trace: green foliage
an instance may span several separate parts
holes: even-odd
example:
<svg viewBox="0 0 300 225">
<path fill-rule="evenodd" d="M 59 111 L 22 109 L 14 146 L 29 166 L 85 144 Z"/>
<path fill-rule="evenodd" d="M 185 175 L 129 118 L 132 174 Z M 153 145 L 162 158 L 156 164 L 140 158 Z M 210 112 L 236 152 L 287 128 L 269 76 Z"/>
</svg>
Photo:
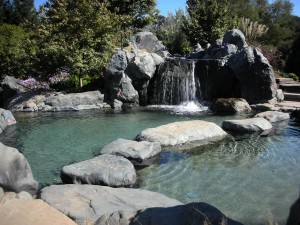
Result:
<svg viewBox="0 0 300 225">
<path fill-rule="evenodd" d="M 108 11 L 108 1 L 80 0 L 50 0 L 42 10 L 44 15 L 41 23 L 37 30 L 38 32 L 38 39 L 39 51 L 38 56 L 39 62 L 40 74 L 54 74 L 57 68 L 68 67 L 71 74 L 78 76 L 82 76 L 82 74 L 88 74 L 92 76 L 99 76 L 106 64 L 114 49 L 115 40 L 118 27 L 121 17 Z"/>
<path fill-rule="evenodd" d="M 34 1 L 32 0 L 0 0 L 0 24 L 3 23 L 18 25 L 22 23 L 28 22 L 33 23 L 31 22 L 36 22 L 37 18 L 37 14 L 34 5 Z"/>
<path fill-rule="evenodd" d="M 182 31 L 182 27 L 184 23 L 186 20 L 185 14 L 184 14 L 183 10 L 177 10 L 174 16 L 172 13 L 168 13 L 167 17 L 159 16 L 157 18 L 157 23 L 156 23 L 149 27 L 150 31 L 154 33 L 155 33 L 159 40 L 163 41 L 164 45 L 166 45 L 170 53 L 185 54 L 190 53 L 193 49 L 189 41 L 186 36 Z"/>
<path fill-rule="evenodd" d="M 229 0 L 187 0 L 187 9 L 189 16 L 187 22 L 184 27 L 184 31 L 192 44 L 200 43 L 201 44 L 211 43 L 218 39 L 222 37 L 227 30 L 231 29 L 235 26 L 236 22 L 235 16 L 230 9 Z"/>
<path fill-rule="evenodd" d="M 158 14 L 158 10 L 154 7 L 156 7 L 156 1 L 154 0 L 109 0 L 110 6 L 109 4 L 108 9 L 112 12 L 117 14 L 123 16 L 122 25 L 124 27 L 128 27 L 137 28 L 139 29 L 144 27 L 152 22 L 154 22 L 157 14 Z"/>
<path fill-rule="evenodd" d="M 35 50 L 34 46 L 30 45 L 29 38 L 30 34 L 25 31 L 24 29 L 19 26 L 7 24 L 2 24 L 0 27 L 0 76 L 8 75 L 21 78 L 25 76 L 32 71 L 33 62 L 32 55 L 34 55 Z"/>
<path fill-rule="evenodd" d="M 291 78 L 296 81 L 299 81 L 299 77 L 295 74 L 294 73 L 290 73 L 286 75 L 290 78 Z"/>
</svg>

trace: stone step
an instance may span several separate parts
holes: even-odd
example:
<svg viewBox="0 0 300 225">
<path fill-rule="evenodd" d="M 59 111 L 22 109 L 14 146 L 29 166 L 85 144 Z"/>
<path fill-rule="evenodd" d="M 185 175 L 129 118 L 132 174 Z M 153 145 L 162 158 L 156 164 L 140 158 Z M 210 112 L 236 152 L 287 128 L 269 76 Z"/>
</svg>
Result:
<svg viewBox="0 0 300 225">
<path fill-rule="evenodd" d="M 300 102 L 300 93 L 292 93 L 284 92 L 284 100 L 289 101 L 295 101 Z"/>
<path fill-rule="evenodd" d="M 294 83 L 295 81 L 291 78 L 277 77 L 276 78 L 276 83 L 279 84 Z"/>
<path fill-rule="evenodd" d="M 298 108 L 300 109 L 300 102 L 296 101 L 297 102 L 293 101 L 285 101 L 277 103 L 277 106 L 281 107 L 285 107 Z"/>
<path fill-rule="evenodd" d="M 279 87 L 281 89 L 285 92 L 292 93 L 300 93 L 300 83 L 295 83 L 291 84 L 280 84 Z"/>
</svg>

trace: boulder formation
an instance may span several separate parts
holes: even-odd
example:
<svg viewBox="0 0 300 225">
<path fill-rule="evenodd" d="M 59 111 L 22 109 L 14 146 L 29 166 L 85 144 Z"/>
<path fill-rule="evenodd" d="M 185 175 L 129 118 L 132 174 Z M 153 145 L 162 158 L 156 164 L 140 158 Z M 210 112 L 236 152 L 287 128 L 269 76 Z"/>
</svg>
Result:
<svg viewBox="0 0 300 225">
<path fill-rule="evenodd" d="M 177 146 L 187 144 L 200 145 L 207 144 L 211 142 L 218 141 L 225 139 L 229 135 L 224 131 L 217 125 L 213 123 L 199 120 L 194 120 L 191 121 L 176 122 L 154 128 L 149 128 L 141 132 L 135 139 L 139 141 L 159 142 L 163 146 Z"/>
<path fill-rule="evenodd" d="M 33 195 L 37 192 L 38 187 L 38 183 L 34 180 L 30 165 L 29 164 L 24 156 L 17 149 L 9 147 L 4 145 L 0 142 L 0 187 L 7 191 L 19 192 L 24 191 L 28 192 Z"/>
<path fill-rule="evenodd" d="M 136 211 L 147 208 L 158 207 L 170 207 L 180 205 L 183 203 L 167 197 L 161 194 L 139 189 L 115 188 L 92 185 L 80 185 L 70 184 L 68 185 L 54 185 L 41 189 L 41 198 L 53 207 L 69 216 L 72 219 L 82 222 L 89 218 L 94 222 L 104 215 L 109 215 L 117 211 L 123 210 L 126 211 Z"/>
<path fill-rule="evenodd" d="M 257 113 L 259 114 L 255 115 L 255 118 L 264 118 L 270 122 L 272 123 L 281 121 L 286 120 L 288 120 L 290 117 L 289 113 L 285 113 L 276 111 L 264 111 L 266 112 Z"/>
<path fill-rule="evenodd" d="M 136 173 L 133 165 L 130 161 L 125 158 L 120 156 L 110 155 L 100 155 L 92 159 L 69 165 L 63 167 L 61 171 L 61 178 L 64 183 L 87 184 L 100 185 L 104 185 L 114 187 L 125 186 L 129 186 L 134 184 L 136 180 Z"/>
</svg>

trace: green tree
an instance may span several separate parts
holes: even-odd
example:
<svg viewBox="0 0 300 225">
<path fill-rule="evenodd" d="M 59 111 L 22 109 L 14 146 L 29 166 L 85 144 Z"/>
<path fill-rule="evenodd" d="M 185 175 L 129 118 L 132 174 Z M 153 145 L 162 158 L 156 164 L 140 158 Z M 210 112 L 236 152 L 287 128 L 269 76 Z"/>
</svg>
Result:
<svg viewBox="0 0 300 225">
<path fill-rule="evenodd" d="M 1 79 L 4 75 L 8 75 L 18 77 L 23 77 L 27 75 L 31 70 L 33 66 L 33 60 L 32 56 L 35 50 L 33 46 L 29 42 L 30 33 L 27 33 L 22 27 L 14 25 L 6 24 L 2 24 L 0 27 L 0 73 Z"/>
<path fill-rule="evenodd" d="M 99 76 L 100 72 L 104 67 L 114 48 L 115 39 L 121 17 L 113 13 L 108 10 L 108 2 L 104 0 L 50 0 L 41 11 L 41 23 L 37 30 L 38 32 L 38 38 L 39 52 L 37 56 L 38 60 L 38 67 L 41 74 L 47 75 L 55 73 L 58 68 L 65 67 L 70 69 L 71 74 L 79 76 L 86 74 L 93 76 Z"/>
<path fill-rule="evenodd" d="M 123 16 L 124 20 L 123 21 L 123 25 L 126 27 L 138 28 L 138 29 L 144 27 L 155 20 L 155 16 L 157 15 L 158 11 L 156 8 L 156 1 L 154 0 L 109 0 L 110 5 L 108 7 L 110 11 L 119 15 Z"/>
<path fill-rule="evenodd" d="M 212 43 L 217 39 L 221 38 L 226 31 L 233 28 L 237 21 L 235 17 L 230 10 L 229 0 L 187 0 L 187 9 L 189 16 L 187 22 L 184 27 L 184 31 L 192 44 L 200 43 L 201 44 Z"/>
<path fill-rule="evenodd" d="M 5 23 L 12 23 L 13 6 L 11 2 L 9 1 L 11 0 L 0 0 L 0 24 Z"/>
</svg>

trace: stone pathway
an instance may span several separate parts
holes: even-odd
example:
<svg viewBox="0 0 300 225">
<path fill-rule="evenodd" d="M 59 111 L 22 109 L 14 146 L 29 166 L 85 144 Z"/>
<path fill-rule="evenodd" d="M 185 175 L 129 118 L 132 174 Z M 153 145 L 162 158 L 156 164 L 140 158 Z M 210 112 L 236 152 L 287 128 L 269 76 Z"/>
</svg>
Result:
<svg viewBox="0 0 300 225">
<path fill-rule="evenodd" d="M 276 82 L 279 88 L 283 90 L 284 96 L 284 101 L 277 104 L 277 106 L 281 107 L 285 107 L 300 108 L 300 82 L 295 81 L 291 78 L 276 77 Z"/>
</svg>

